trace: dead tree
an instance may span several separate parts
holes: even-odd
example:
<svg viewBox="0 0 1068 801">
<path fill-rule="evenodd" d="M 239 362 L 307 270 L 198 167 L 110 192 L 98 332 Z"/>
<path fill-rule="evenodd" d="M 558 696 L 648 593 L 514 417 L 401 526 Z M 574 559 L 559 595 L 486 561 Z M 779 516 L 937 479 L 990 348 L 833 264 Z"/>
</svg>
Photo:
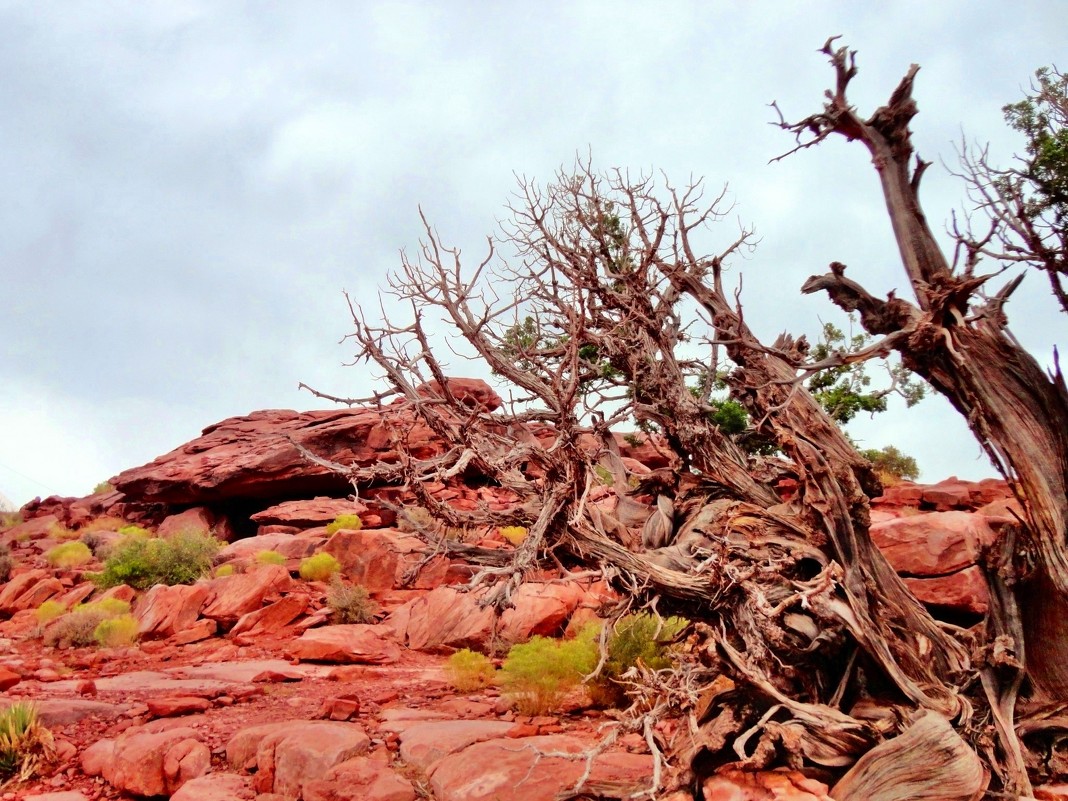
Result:
<svg viewBox="0 0 1068 801">
<path fill-rule="evenodd" d="M 770 346 L 757 341 L 725 279 L 732 259 L 752 244 L 746 229 L 711 251 L 707 244 L 729 209 L 722 194 L 707 198 L 700 182 L 682 188 L 617 171 L 601 175 L 584 162 L 545 187 L 523 180 L 503 236 L 489 239 L 487 256 L 471 267 L 425 222 L 421 250 L 391 277 L 387 294 L 410 312 L 402 322 L 352 306 L 358 356 L 374 362 L 403 403 L 383 407 L 386 413 L 422 423 L 449 446 L 445 454 L 423 459 L 406 441 L 404 426 L 394 428 L 398 463 L 347 471 L 356 485 L 386 481 L 406 484 L 430 512 L 452 525 L 525 524 L 530 533 L 510 559 L 439 539 L 434 548 L 459 549 L 483 567 L 471 584 L 493 586 L 486 601 L 506 605 L 514 588 L 537 566 L 555 565 L 562 577 L 599 569 L 635 602 L 656 604 L 694 620 L 690 657 L 672 676 L 650 677 L 644 706 L 647 740 L 668 760 L 661 787 L 684 786 L 729 760 L 755 767 L 783 764 L 845 774 L 834 791 L 835 799 L 980 798 L 990 780 L 1007 792 L 1029 796 L 1028 753 L 1017 732 L 1016 699 L 1026 672 L 1046 697 L 1063 700 L 1068 660 L 1058 659 L 1068 577 L 1064 537 L 1068 404 L 1061 374 L 1049 378 L 1006 332 L 1002 307 L 1008 293 L 972 305 L 989 276 L 952 272 L 927 228 L 916 194 L 925 163 L 911 164 L 912 69 L 884 108 L 862 121 L 845 99 L 855 69 L 851 54 L 827 45 L 839 81 L 823 112 L 788 127 L 806 148 L 838 132 L 871 148 L 917 303 L 872 297 L 838 265 L 805 283 L 805 292 L 824 290 L 881 339 L 865 351 L 808 364 L 805 340 L 782 336 Z M 954 402 L 1016 489 L 1026 511 L 1017 542 L 993 555 L 995 614 L 980 634 L 940 624 L 911 595 L 869 538 L 868 493 L 879 489 L 871 468 L 802 386 L 812 370 L 892 350 Z M 491 413 L 452 392 L 446 345 L 432 335 L 443 322 L 460 335 L 449 359 L 476 358 L 488 366 L 513 395 L 506 411 Z M 707 390 L 709 376 L 720 376 L 785 458 L 757 462 L 716 426 Z M 515 494 L 511 513 L 461 512 L 435 500 L 424 486 L 473 472 Z M 628 474 L 611 430 L 634 423 L 649 431 L 677 466 L 655 482 Z M 679 737 L 658 742 L 648 728 L 650 710 L 686 720 Z M 1018 614 L 1015 593 L 1021 543 L 1037 565 Z M 792 503 L 782 504 L 769 481 L 777 471 L 795 476 L 801 488 Z M 1057 640 L 1022 645 L 1050 630 Z M 604 504 L 605 484 L 615 505 Z"/>
</svg>

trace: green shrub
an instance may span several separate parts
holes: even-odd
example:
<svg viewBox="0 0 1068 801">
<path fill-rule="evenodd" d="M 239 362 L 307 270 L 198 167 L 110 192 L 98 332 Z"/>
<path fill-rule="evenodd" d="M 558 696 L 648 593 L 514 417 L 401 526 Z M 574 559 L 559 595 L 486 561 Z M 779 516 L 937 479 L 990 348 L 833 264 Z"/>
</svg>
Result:
<svg viewBox="0 0 1068 801">
<path fill-rule="evenodd" d="M 129 616 L 130 604 L 119 599 L 109 598 L 76 607 L 47 626 L 44 632 L 44 644 L 61 649 L 92 645 L 98 642 L 96 632 L 101 623 L 107 620 Z"/>
<path fill-rule="evenodd" d="M 31 778 L 41 763 L 49 761 L 53 754 L 53 738 L 49 730 L 39 722 L 35 705 L 16 701 L 0 712 L 0 783 L 10 779 L 27 780 Z"/>
<path fill-rule="evenodd" d="M 75 607 L 75 609 L 89 609 L 100 610 L 109 616 L 118 616 L 126 614 L 131 611 L 131 606 L 129 602 L 116 598 L 103 598 L 93 602 Z"/>
<path fill-rule="evenodd" d="M 505 526 L 498 529 L 500 535 L 514 546 L 519 546 L 526 538 L 529 530 L 523 526 Z"/>
<path fill-rule="evenodd" d="M 79 533 L 58 523 L 55 523 L 48 528 L 47 536 L 52 539 L 63 541 L 77 539 L 80 535 Z"/>
<path fill-rule="evenodd" d="M 493 684 L 496 676 L 496 670 L 492 662 L 487 656 L 469 649 L 461 649 L 451 655 L 446 664 L 446 672 L 453 687 L 460 692 L 473 692 L 489 686 Z"/>
<path fill-rule="evenodd" d="M 124 537 L 123 541 L 117 544 L 105 561 L 103 571 L 93 578 L 102 588 L 126 584 L 137 589 L 146 589 L 156 584 L 191 584 L 210 571 L 214 557 L 222 543 L 207 534 L 199 532 L 180 532 L 167 539 L 144 538 L 136 534 Z"/>
<path fill-rule="evenodd" d="M 537 636 L 526 643 L 515 645 L 511 648 L 500 670 L 500 683 L 513 700 L 520 713 L 531 715 L 543 714 L 558 707 L 564 696 L 581 683 L 583 677 L 596 667 L 599 654 L 594 634 L 585 633 L 572 640 L 558 640 Z"/>
<path fill-rule="evenodd" d="M 277 565 L 283 565 L 287 562 L 286 557 L 276 551 L 270 550 L 264 550 L 256 553 L 255 557 L 257 564 L 268 565 L 266 564 Z"/>
<path fill-rule="evenodd" d="M 0 529 L 10 528 L 25 522 L 22 517 L 22 513 L 18 511 L 12 512 L 0 512 Z"/>
<path fill-rule="evenodd" d="M 138 525 L 131 524 L 127 525 L 124 525 L 118 528 L 118 533 L 125 537 L 150 538 L 153 536 L 152 532 L 145 528 Z"/>
<path fill-rule="evenodd" d="M 99 494 L 111 492 L 115 489 L 109 481 L 102 481 L 95 485 L 92 494 Z"/>
<path fill-rule="evenodd" d="M 0 543 L 0 583 L 8 581 L 13 563 L 10 550 L 6 544 Z"/>
<path fill-rule="evenodd" d="M 45 557 L 51 566 L 62 568 L 69 568 L 85 564 L 93 560 L 93 554 L 90 548 L 84 543 L 80 541 L 71 541 L 56 546 L 45 552 Z"/>
<path fill-rule="evenodd" d="M 354 531 L 362 529 L 362 521 L 358 515 L 354 514 L 344 514 L 336 516 L 335 520 L 326 526 L 326 533 L 330 536 L 340 530 L 352 530 Z"/>
<path fill-rule="evenodd" d="M 885 483 L 891 484 L 904 480 L 916 480 L 919 475 L 918 465 L 915 459 L 899 451 L 895 446 L 890 445 L 880 449 L 869 449 L 859 451 L 862 456 L 871 462 L 880 478 Z"/>
<path fill-rule="evenodd" d="M 340 571 L 340 565 L 335 557 L 327 553 L 319 553 L 301 560 L 299 571 L 301 578 L 311 581 L 326 581 L 334 574 Z"/>
<path fill-rule="evenodd" d="M 103 647 L 119 647 L 132 646 L 138 639 L 138 621 L 130 614 L 123 614 L 118 616 L 102 620 L 95 628 L 93 632 L 94 640 Z"/>
<path fill-rule="evenodd" d="M 229 576 L 234 574 L 235 570 L 234 566 L 231 564 L 225 564 L 215 568 L 214 575 L 216 578 Z"/>
<path fill-rule="evenodd" d="M 639 664 L 650 670 L 659 670 L 671 667 L 670 645 L 675 638 L 688 625 L 688 621 L 679 617 L 662 618 L 648 613 L 639 613 L 626 616 L 617 621 L 607 644 L 607 657 L 600 674 L 590 681 L 590 695 L 596 703 L 606 705 L 619 705 L 626 699 L 625 686 L 619 681 L 625 672 Z"/>
<path fill-rule="evenodd" d="M 330 588 L 327 594 L 327 604 L 332 611 L 331 620 L 336 624 L 368 623 L 373 622 L 376 606 L 370 599 L 367 591 L 363 586 L 343 583 L 339 574 L 335 573 L 330 578 Z"/>
<path fill-rule="evenodd" d="M 49 623 L 67 613 L 67 607 L 60 602 L 53 600 L 47 600 L 42 603 L 35 612 L 37 622 L 39 626 L 44 627 Z"/>
</svg>

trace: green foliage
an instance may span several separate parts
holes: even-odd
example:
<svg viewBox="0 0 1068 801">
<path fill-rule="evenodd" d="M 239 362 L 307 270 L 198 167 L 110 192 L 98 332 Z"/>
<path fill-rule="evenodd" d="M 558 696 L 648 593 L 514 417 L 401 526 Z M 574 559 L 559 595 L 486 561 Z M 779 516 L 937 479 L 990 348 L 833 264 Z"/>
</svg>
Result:
<svg viewBox="0 0 1068 801">
<path fill-rule="evenodd" d="M 108 587 L 126 584 L 137 589 L 146 589 L 156 584 L 191 584 L 210 571 L 214 557 L 223 544 L 206 533 L 192 531 L 178 533 L 167 539 L 145 538 L 138 534 L 127 535 L 112 551 L 105 562 L 103 571 L 92 578 L 101 586 Z"/>
<path fill-rule="evenodd" d="M 915 459 L 900 452 L 896 447 L 890 445 L 880 449 L 868 449 L 860 451 L 861 455 L 870 461 L 883 479 L 898 480 L 916 480 L 920 474 Z"/>
<path fill-rule="evenodd" d="M 841 425 L 849 422 L 860 412 L 873 414 L 887 410 L 887 396 L 894 394 L 902 395 L 909 409 L 925 397 L 926 386 L 923 382 L 912 377 L 912 373 L 902 364 L 886 364 L 890 382 L 888 386 L 872 390 L 872 379 L 867 374 L 867 361 L 859 361 L 855 363 L 826 369 L 811 377 L 805 385 L 831 418 Z M 872 343 L 872 337 L 866 333 L 849 334 L 830 323 L 824 323 L 820 342 L 812 349 L 811 356 L 815 363 L 837 354 L 844 355 L 856 354 Z M 851 329 L 854 318 L 850 315 Z"/>
<path fill-rule="evenodd" d="M 23 781 L 30 779 L 42 763 L 50 760 L 53 754 L 53 738 L 49 730 L 39 721 L 36 708 L 32 703 L 14 702 L 0 712 L 0 782 L 15 779 Z"/>
<path fill-rule="evenodd" d="M 273 550 L 263 550 L 256 553 L 255 559 L 258 564 L 265 565 L 284 565 L 287 561 L 285 556 Z"/>
<path fill-rule="evenodd" d="M 93 631 L 93 638 L 102 647 L 123 647 L 132 646 L 138 639 L 138 621 L 130 614 L 123 614 L 115 617 L 107 618 L 100 621 Z"/>
<path fill-rule="evenodd" d="M 113 485 L 107 481 L 102 481 L 95 485 L 92 494 L 99 494 L 112 492 L 114 489 Z"/>
<path fill-rule="evenodd" d="M 130 603 L 126 601 L 116 598 L 103 598 L 93 602 L 75 608 L 78 609 L 95 609 L 103 611 L 106 615 L 113 616 L 119 616 L 129 613 L 131 609 Z"/>
<path fill-rule="evenodd" d="M 102 623 L 109 620 L 130 617 L 130 603 L 114 598 L 108 598 L 87 604 L 77 606 L 68 613 L 55 620 L 44 629 L 44 643 L 49 646 L 63 649 L 72 647 L 87 646 L 98 643 L 97 630 Z M 133 627 L 136 633 L 136 621 Z"/>
<path fill-rule="evenodd" d="M 462 649 L 452 654 L 446 664 L 446 672 L 453 687 L 460 692 L 475 692 L 493 684 L 496 676 L 496 670 L 492 662 L 487 656 L 469 649 Z"/>
<path fill-rule="evenodd" d="M 226 577 L 234 574 L 235 570 L 233 564 L 225 564 L 216 568 L 214 572 L 214 577 Z"/>
<path fill-rule="evenodd" d="M 639 664 L 648 670 L 661 670 L 671 666 L 670 646 L 678 635 L 687 627 L 689 621 L 679 617 L 662 618 L 648 613 L 638 613 L 625 616 L 616 622 L 607 645 L 607 657 L 600 673 L 591 682 L 591 695 L 596 702 L 606 705 L 620 705 L 625 699 L 625 687 L 620 678 L 629 670 Z"/>
<path fill-rule="evenodd" d="M 1024 100 L 1003 106 L 1004 117 L 1010 126 L 1025 135 L 1027 156 L 1023 161 L 1024 167 L 1016 173 L 1028 182 L 1032 191 L 1027 214 L 1033 217 L 1051 211 L 1052 218 L 1060 224 L 1068 223 L 1068 75 L 1044 66 L 1036 71 L 1031 93 Z"/>
<path fill-rule="evenodd" d="M 152 532 L 145 528 L 138 525 L 131 524 L 122 526 L 118 529 L 118 533 L 126 537 L 132 537 L 145 539 L 150 538 L 153 536 Z"/>
<path fill-rule="evenodd" d="M 301 560 L 299 571 L 301 578 L 311 581 L 328 581 L 333 574 L 340 572 L 340 564 L 334 556 L 328 553 L 319 553 Z"/>
<path fill-rule="evenodd" d="M 585 633 L 572 640 L 558 640 L 537 636 L 526 643 L 513 645 L 500 670 L 500 682 L 503 688 L 512 698 L 521 714 L 538 715 L 557 708 L 565 695 L 580 684 L 583 677 L 596 667 L 599 656 L 595 635 Z"/>
<path fill-rule="evenodd" d="M 76 539 L 81 535 L 77 532 L 69 528 L 58 523 L 56 523 L 48 528 L 48 538 L 62 541 Z"/>
<path fill-rule="evenodd" d="M 24 522 L 21 512 L 17 511 L 11 512 L 0 512 L 0 529 L 11 528 Z"/>
<path fill-rule="evenodd" d="M 0 543 L 0 582 L 4 582 L 9 581 L 11 569 L 13 565 L 13 561 L 9 547 L 5 543 Z"/>
<path fill-rule="evenodd" d="M 360 585 L 346 584 L 336 572 L 330 578 L 330 587 L 327 593 L 327 604 L 331 610 L 331 619 L 333 623 L 340 624 L 369 623 L 373 622 L 376 605 L 372 602 L 366 589 Z"/>
<path fill-rule="evenodd" d="M 45 558 L 51 566 L 62 568 L 69 568 L 85 564 L 93 560 L 93 554 L 90 548 L 84 543 L 80 541 L 71 541 L 56 546 L 45 552 Z"/>
<path fill-rule="evenodd" d="M 326 533 L 330 536 L 340 530 L 351 530 L 356 531 L 362 529 L 362 521 L 358 515 L 354 514 L 344 514 L 336 516 L 335 520 L 326 526 Z"/>
<path fill-rule="evenodd" d="M 67 609 L 65 605 L 55 600 L 46 600 L 37 609 L 35 613 L 36 619 L 39 626 L 44 627 L 49 623 L 67 613 Z"/>
</svg>

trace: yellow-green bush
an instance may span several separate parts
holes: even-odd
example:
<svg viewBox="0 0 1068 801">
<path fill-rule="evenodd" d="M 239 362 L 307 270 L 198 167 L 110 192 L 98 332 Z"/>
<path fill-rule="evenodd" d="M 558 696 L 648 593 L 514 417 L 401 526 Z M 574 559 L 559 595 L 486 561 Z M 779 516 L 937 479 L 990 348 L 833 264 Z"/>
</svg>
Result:
<svg viewBox="0 0 1068 801">
<path fill-rule="evenodd" d="M 109 587 L 126 584 L 137 589 L 146 589 L 156 584 L 191 584 L 210 571 L 215 556 L 222 544 L 208 534 L 196 531 L 180 532 L 166 539 L 144 537 L 137 532 L 128 532 L 125 527 L 121 532 L 126 536 L 111 552 L 105 562 L 103 571 L 92 578 L 101 586 Z"/>
<path fill-rule="evenodd" d="M 327 553 L 319 553 L 301 560 L 299 571 L 301 578 L 311 581 L 327 581 L 334 574 L 340 571 L 340 564 L 335 557 Z"/>
<path fill-rule="evenodd" d="M 636 613 L 620 618 L 616 623 L 607 644 L 607 657 L 600 673 L 591 680 L 589 688 L 591 696 L 597 704 L 609 706 L 621 705 L 626 699 L 625 686 L 620 680 L 624 673 L 639 664 L 650 670 L 658 670 L 670 667 L 672 663 L 670 649 L 674 640 L 689 623 L 684 618 L 676 617 L 663 618 L 647 613 Z"/>
<path fill-rule="evenodd" d="M 501 685 L 522 714 L 536 715 L 545 713 L 558 707 L 563 698 L 568 692 L 581 684 L 582 679 L 596 667 L 599 655 L 595 627 L 590 627 L 573 640 L 558 640 L 537 636 L 526 643 L 513 645 L 503 663 L 499 676 Z"/>
<path fill-rule="evenodd" d="M 52 621 L 67 613 L 67 609 L 65 605 L 55 600 L 47 600 L 38 607 L 35 614 L 38 625 L 43 627 Z"/>
<path fill-rule="evenodd" d="M 53 738 L 50 731 L 40 722 L 34 705 L 22 702 L 17 702 L 0 711 L 0 784 L 10 779 L 27 780 L 31 778 L 41 763 L 49 761 L 53 754 Z"/>
<path fill-rule="evenodd" d="M 96 632 L 101 623 L 107 620 L 128 616 L 130 609 L 129 603 L 115 598 L 110 598 L 74 607 L 70 612 L 59 617 L 45 627 L 43 640 L 46 645 L 63 649 L 67 648 L 92 645 L 98 642 Z"/>
<path fill-rule="evenodd" d="M 500 535 L 514 546 L 519 546 L 526 538 L 528 534 L 528 529 L 523 526 L 505 526 L 498 529 Z"/>
<path fill-rule="evenodd" d="M 255 558 L 257 563 L 263 565 L 271 564 L 274 565 L 283 565 L 287 561 L 286 557 L 276 551 L 270 550 L 264 550 L 256 553 Z"/>
<path fill-rule="evenodd" d="M 343 514 L 337 516 L 334 521 L 328 524 L 326 528 L 326 534 L 331 535 L 340 530 L 360 530 L 362 526 L 362 521 L 358 515 L 354 514 Z"/>
<path fill-rule="evenodd" d="M 343 582 L 339 574 L 335 573 L 330 577 L 330 588 L 327 594 L 326 601 L 331 610 L 331 622 L 338 624 L 369 623 L 374 620 L 374 614 L 377 609 L 376 604 L 370 600 L 369 593 L 363 586 L 356 584 L 347 584 Z"/>
<path fill-rule="evenodd" d="M 145 528 L 138 525 L 131 524 L 121 526 L 117 532 L 125 537 L 133 537 L 146 539 L 153 536 L 152 532 Z"/>
<path fill-rule="evenodd" d="M 123 614 L 118 616 L 102 620 L 95 628 L 93 632 L 94 640 L 103 647 L 123 647 L 133 645 L 138 639 L 138 621 L 130 614 Z"/>
<path fill-rule="evenodd" d="M 93 553 L 87 545 L 80 541 L 71 541 L 56 546 L 45 552 L 45 557 L 51 566 L 62 568 L 69 568 L 89 563 L 93 558 Z"/>
<path fill-rule="evenodd" d="M 235 570 L 234 566 L 231 564 L 225 564 L 216 568 L 214 572 L 215 577 L 226 577 L 234 574 Z"/>
<path fill-rule="evenodd" d="M 13 561 L 10 550 L 6 544 L 0 542 L 0 583 L 8 581 L 10 577 L 10 572 L 13 565 Z"/>
<path fill-rule="evenodd" d="M 462 649 L 452 654 L 446 664 L 446 672 L 453 687 L 460 692 L 473 692 L 494 684 L 496 670 L 492 662 L 487 656 L 469 649 Z"/>
<path fill-rule="evenodd" d="M 62 541 L 77 539 L 80 535 L 79 533 L 58 523 L 55 523 L 50 526 L 47 533 L 49 538 Z"/>
</svg>

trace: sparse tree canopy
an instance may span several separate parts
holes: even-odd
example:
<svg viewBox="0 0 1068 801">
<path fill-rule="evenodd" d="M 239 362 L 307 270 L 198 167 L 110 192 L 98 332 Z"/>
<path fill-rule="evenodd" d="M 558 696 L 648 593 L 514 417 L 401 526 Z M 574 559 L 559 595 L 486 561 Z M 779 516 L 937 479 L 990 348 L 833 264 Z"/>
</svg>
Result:
<svg viewBox="0 0 1068 801">
<path fill-rule="evenodd" d="M 691 620 L 687 662 L 673 670 L 643 673 L 627 724 L 645 733 L 658 758 L 652 795 L 683 786 L 725 762 L 815 767 L 841 778 L 832 793 L 836 801 L 979 798 L 986 789 L 1030 797 L 1032 777 L 1057 771 L 1043 756 L 1047 733 L 1068 724 L 1055 714 L 1022 716 L 1016 701 L 1026 685 L 1032 701 L 1068 702 L 1066 519 L 1068 515 L 1068 394 L 1059 371 L 1049 377 L 1006 331 L 1005 304 L 1017 282 L 987 290 L 994 275 L 978 272 L 982 249 L 972 247 L 965 263 L 952 267 L 928 228 L 917 194 L 926 163 L 911 148 L 913 66 L 884 105 L 864 120 L 846 98 L 856 70 L 853 52 L 825 45 L 837 80 L 821 111 L 797 123 L 780 120 L 800 151 L 839 134 L 872 152 L 914 300 L 873 297 L 837 262 L 804 284 L 803 292 L 824 291 L 874 338 L 814 353 L 803 337 L 758 341 L 727 278 L 733 259 L 753 246 L 751 231 L 731 229 L 724 194 L 620 171 L 598 172 L 586 161 L 546 185 L 522 181 L 503 236 L 491 240 L 481 261 L 466 261 L 425 220 L 423 245 L 390 279 L 388 291 L 410 314 L 380 322 L 353 304 L 354 344 L 385 375 L 393 392 L 451 447 L 442 457 L 420 458 L 397 432 L 398 464 L 345 470 L 355 484 L 384 480 L 406 483 L 430 512 L 450 526 L 513 525 L 528 529 L 514 554 L 428 536 L 438 550 L 458 550 L 483 567 L 471 585 L 494 587 L 489 600 L 502 606 L 535 567 L 556 569 L 562 581 L 598 570 L 625 593 L 624 609 L 644 605 Z M 981 626 L 967 631 L 938 622 L 918 603 L 870 540 L 868 500 L 880 487 L 871 465 L 841 431 L 805 383 L 824 369 L 847 381 L 864 362 L 892 351 L 958 409 L 1022 501 L 1025 519 L 988 555 L 993 612 Z M 432 324 L 442 319 L 512 392 L 509 407 L 494 413 L 462 401 L 450 386 L 445 344 L 432 341 Z M 435 500 L 423 487 L 473 470 L 516 495 L 513 512 L 462 512 Z M 635 420 L 671 467 L 646 477 L 629 474 L 611 430 Z M 757 433 L 782 453 L 775 457 L 746 452 L 722 427 L 715 385 L 725 385 Z M 684 718 L 686 737 L 659 740 L 653 723 L 667 715 Z M 795 479 L 800 491 L 784 505 L 773 488 L 778 477 Z"/>
</svg>

